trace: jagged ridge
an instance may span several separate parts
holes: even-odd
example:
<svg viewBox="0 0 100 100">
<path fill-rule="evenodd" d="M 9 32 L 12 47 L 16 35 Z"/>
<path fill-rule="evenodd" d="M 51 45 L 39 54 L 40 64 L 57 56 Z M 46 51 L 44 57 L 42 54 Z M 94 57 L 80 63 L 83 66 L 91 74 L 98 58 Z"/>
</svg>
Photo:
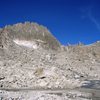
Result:
<svg viewBox="0 0 100 100">
<path fill-rule="evenodd" d="M 10 41 L 14 42 L 11 40 L 17 40 L 15 39 L 20 40 L 30 41 L 34 41 L 39 44 L 40 44 L 44 47 L 49 49 L 58 50 L 60 48 L 60 44 L 47 29 L 48 28 L 43 27 L 45 26 L 39 25 L 36 23 L 24 22 L 26 23 L 20 23 L 10 26 L 11 25 L 4 27 L 6 28 L 0 29 L 0 39 L 1 37 L 0 41 L 1 40 L 0 42 L 1 46 L 9 45 L 8 42 Z M 11 42 L 10 46 L 12 44 Z"/>
</svg>

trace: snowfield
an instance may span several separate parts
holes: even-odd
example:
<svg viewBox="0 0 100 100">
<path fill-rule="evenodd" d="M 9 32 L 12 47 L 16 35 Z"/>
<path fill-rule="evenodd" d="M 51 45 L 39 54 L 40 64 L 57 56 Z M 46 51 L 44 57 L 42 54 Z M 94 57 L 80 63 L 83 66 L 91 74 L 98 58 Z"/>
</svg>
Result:
<svg viewBox="0 0 100 100">
<path fill-rule="evenodd" d="M 30 48 L 37 49 L 38 47 L 38 45 L 33 41 L 29 41 L 21 40 L 15 39 L 17 40 L 13 40 L 17 45 L 24 46 Z"/>
</svg>

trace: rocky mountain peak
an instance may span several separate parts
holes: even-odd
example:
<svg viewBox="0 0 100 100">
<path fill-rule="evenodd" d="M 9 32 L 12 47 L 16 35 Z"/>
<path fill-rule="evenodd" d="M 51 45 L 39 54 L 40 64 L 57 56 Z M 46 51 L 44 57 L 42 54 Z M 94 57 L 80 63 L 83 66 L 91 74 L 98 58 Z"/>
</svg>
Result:
<svg viewBox="0 0 100 100">
<path fill-rule="evenodd" d="M 0 35 L 1 39 L 2 43 L 1 42 L 1 45 L 5 45 L 5 44 L 2 44 L 3 43 L 5 42 L 5 40 L 6 40 L 6 41 L 6 46 L 8 42 L 7 40 L 9 40 L 11 43 L 11 41 L 21 46 L 21 45 L 29 47 L 37 48 L 39 46 L 43 46 L 41 47 L 50 49 L 57 50 L 60 48 L 60 44 L 51 33 L 47 28 L 43 26 L 36 23 L 24 22 L 26 23 L 21 23 L 15 24 L 11 26 L 12 25 L 9 25 L 2 29 L 0 29 Z M 3 38 L 7 38 L 9 39 L 5 39 Z"/>
</svg>

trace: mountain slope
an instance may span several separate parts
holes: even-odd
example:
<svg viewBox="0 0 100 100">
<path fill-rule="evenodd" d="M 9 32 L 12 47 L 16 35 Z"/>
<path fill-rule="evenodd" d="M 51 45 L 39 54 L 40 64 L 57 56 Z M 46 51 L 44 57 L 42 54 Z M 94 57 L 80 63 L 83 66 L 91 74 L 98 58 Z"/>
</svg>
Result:
<svg viewBox="0 0 100 100">
<path fill-rule="evenodd" d="M 1 39 L 0 40 L 2 41 L 1 45 L 5 47 L 6 45 L 7 47 L 7 42 L 9 46 L 9 42 L 12 42 L 11 45 L 14 41 L 14 43 L 21 44 L 22 42 L 26 42 L 24 44 L 25 47 L 25 44 L 29 44 L 30 46 L 30 43 L 32 47 L 32 44 L 34 49 L 34 45 L 40 46 L 40 44 L 43 48 L 48 49 L 56 50 L 60 49 L 60 44 L 47 29 L 43 26 L 39 25 L 35 23 L 34 23 L 24 22 L 26 23 L 21 24 L 23 23 L 19 23 L 12 26 L 7 26 L 4 28 L 0 30 L 0 35 Z"/>
</svg>

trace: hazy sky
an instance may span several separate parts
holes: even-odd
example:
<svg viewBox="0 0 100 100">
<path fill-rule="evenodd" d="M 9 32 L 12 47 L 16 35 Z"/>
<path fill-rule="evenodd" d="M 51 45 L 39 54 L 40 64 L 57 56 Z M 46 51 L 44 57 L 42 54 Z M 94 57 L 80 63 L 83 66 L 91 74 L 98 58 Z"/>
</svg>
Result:
<svg viewBox="0 0 100 100">
<path fill-rule="evenodd" d="M 9 24 L 14 24 L 19 22 L 30 21 L 36 22 L 43 25 L 47 27 L 58 40 L 63 44 L 71 43 L 72 44 L 78 43 L 78 41 L 80 41 L 86 44 L 89 44 L 94 42 L 98 40 L 100 40 L 100 0 L 0 0 L 0 27 L 2 27 Z"/>
</svg>

